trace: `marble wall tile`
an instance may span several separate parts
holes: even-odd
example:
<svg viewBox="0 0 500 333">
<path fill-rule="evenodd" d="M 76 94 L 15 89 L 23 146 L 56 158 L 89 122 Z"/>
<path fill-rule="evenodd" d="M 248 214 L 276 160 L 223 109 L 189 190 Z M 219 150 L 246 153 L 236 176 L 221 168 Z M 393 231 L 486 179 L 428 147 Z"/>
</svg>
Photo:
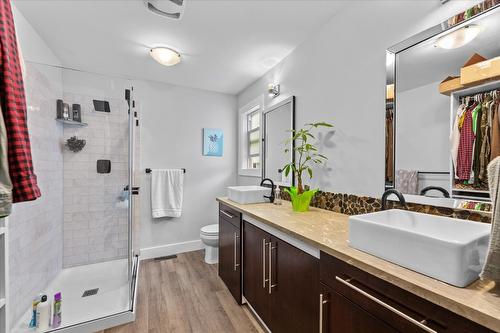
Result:
<svg viewBox="0 0 500 333">
<path fill-rule="evenodd" d="M 60 69 L 30 63 L 26 63 L 26 73 L 24 77 L 28 110 L 27 115 L 31 143 L 33 162 L 42 196 L 34 201 L 14 204 L 12 213 L 9 219 L 9 285 L 10 289 L 9 312 L 9 321 L 13 326 L 29 307 L 34 296 L 40 293 L 54 278 L 62 270 L 63 244 L 63 160 L 61 142 L 63 134 L 62 125 L 54 120 L 56 115 L 56 100 L 62 97 L 62 74 Z"/>
<path fill-rule="evenodd" d="M 82 128 L 68 127 L 64 128 L 64 141 L 74 135 L 87 141 L 82 151 L 75 153 L 64 149 L 64 212 L 65 216 L 64 225 L 64 254 L 63 261 L 64 267 L 76 266 L 126 257 L 128 244 L 127 205 L 118 201 L 123 189 L 128 182 L 128 114 L 126 100 L 110 99 L 111 113 L 95 112 L 93 105 L 93 99 L 102 99 L 102 97 L 64 92 L 64 102 L 71 104 L 81 104 L 82 121 L 89 125 Z M 111 163 L 111 174 L 97 174 L 96 163 L 98 159 L 109 159 Z"/>
</svg>

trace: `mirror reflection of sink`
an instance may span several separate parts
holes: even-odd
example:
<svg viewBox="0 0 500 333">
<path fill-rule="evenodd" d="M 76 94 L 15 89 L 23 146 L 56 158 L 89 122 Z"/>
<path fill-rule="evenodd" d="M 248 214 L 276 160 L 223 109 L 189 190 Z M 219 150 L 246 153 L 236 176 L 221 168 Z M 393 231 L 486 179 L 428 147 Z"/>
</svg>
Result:
<svg viewBox="0 0 500 333">
<path fill-rule="evenodd" d="M 263 197 L 264 195 L 269 196 L 271 192 L 270 188 L 258 186 L 235 186 L 229 187 L 227 189 L 228 198 L 231 200 L 241 204 L 245 204 L 260 203 L 269 202 L 269 200 Z"/>
<path fill-rule="evenodd" d="M 484 223 L 474 222 L 401 210 L 394 209 L 379 212 L 359 215 L 349 217 L 349 246 L 418 272 L 459 287 L 464 287 L 477 279 L 484 263 L 488 245 L 491 225 Z"/>
</svg>

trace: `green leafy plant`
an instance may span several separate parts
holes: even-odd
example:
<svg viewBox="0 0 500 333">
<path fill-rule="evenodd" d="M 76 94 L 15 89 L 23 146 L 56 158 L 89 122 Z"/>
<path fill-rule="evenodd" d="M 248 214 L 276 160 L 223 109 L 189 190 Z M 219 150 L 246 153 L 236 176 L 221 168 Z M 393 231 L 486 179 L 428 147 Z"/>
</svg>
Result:
<svg viewBox="0 0 500 333">
<path fill-rule="evenodd" d="M 292 137 L 285 142 L 285 146 L 289 147 L 291 142 L 295 143 L 291 152 L 299 159 L 296 158 L 295 162 L 290 162 L 283 167 L 283 171 L 287 177 L 291 171 L 293 175 L 297 180 L 297 188 L 292 191 L 299 195 L 304 193 L 303 177 L 303 173 L 306 172 L 311 180 L 313 176 L 312 165 L 322 165 L 328 158 L 323 155 L 318 153 L 318 149 L 311 141 L 316 139 L 314 135 L 310 132 L 314 129 L 317 129 L 321 127 L 330 128 L 334 126 L 325 122 L 318 122 L 316 123 L 309 123 L 299 130 L 291 130 Z M 291 148 L 286 148 L 284 153 L 289 153 Z"/>
</svg>

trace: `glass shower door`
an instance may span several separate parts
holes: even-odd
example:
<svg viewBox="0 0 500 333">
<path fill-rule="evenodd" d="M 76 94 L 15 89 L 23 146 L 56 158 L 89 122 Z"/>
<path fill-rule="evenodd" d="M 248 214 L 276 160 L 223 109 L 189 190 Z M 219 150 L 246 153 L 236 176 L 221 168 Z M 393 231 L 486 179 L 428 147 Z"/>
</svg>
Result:
<svg viewBox="0 0 500 333">
<path fill-rule="evenodd" d="M 130 288 L 130 309 L 133 310 L 136 286 L 136 281 L 138 270 L 138 250 L 136 247 L 136 238 L 138 235 L 138 217 L 139 193 L 140 189 L 139 182 L 139 176 L 137 173 L 138 154 L 139 126 L 135 103 L 133 85 L 130 88 L 125 90 L 125 99 L 127 100 L 128 108 L 129 120 L 128 124 L 129 128 L 129 156 L 128 165 L 129 169 L 128 180 L 129 195 L 128 228 L 128 276 Z"/>
</svg>

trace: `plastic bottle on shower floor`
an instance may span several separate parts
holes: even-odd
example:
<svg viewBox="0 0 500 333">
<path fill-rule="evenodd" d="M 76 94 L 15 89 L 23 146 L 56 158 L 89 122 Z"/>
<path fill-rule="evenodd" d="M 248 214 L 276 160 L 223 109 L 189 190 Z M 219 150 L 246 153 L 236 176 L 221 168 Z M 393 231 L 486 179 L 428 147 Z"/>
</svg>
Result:
<svg viewBox="0 0 500 333">
<path fill-rule="evenodd" d="M 36 313 L 36 322 L 37 332 L 44 332 L 48 330 L 49 329 L 50 321 L 50 305 L 49 303 L 46 295 L 43 295 L 41 299 L 40 303 L 38 303 Z"/>
<path fill-rule="evenodd" d="M 41 300 L 41 298 L 43 295 L 44 294 L 39 294 L 33 299 L 32 304 L 32 316 L 31 320 L 29 324 L 29 328 L 36 328 L 36 312 L 37 306 Z"/>
<path fill-rule="evenodd" d="M 61 305 L 62 307 L 62 301 L 61 292 L 59 292 L 54 295 L 53 309 L 53 313 L 52 328 L 57 328 L 61 325 L 62 317 L 62 310 Z"/>
</svg>

